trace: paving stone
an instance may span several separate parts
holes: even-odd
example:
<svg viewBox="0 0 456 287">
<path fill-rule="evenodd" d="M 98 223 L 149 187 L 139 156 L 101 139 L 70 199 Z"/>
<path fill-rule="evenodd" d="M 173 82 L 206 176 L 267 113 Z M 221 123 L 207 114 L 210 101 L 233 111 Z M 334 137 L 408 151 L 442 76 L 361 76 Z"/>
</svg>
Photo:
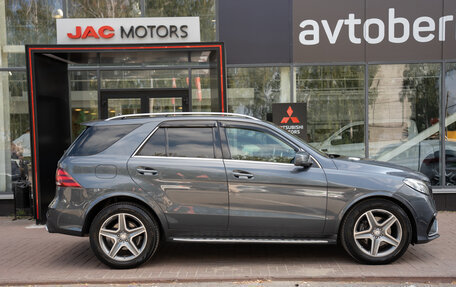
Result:
<svg viewBox="0 0 456 287">
<path fill-rule="evenodd" d="M 27 220 L 12 221 L 11 218 L 0 217 L 0 245 L 2 252 L 0 259 L 0 285 L 15 284 L 82 284 L 86 283 L 99 284 L 109 283 L 116 284 L 192 281 L 206 282 L 210 281 L 263 280 L 340 281 L 376 282 L 380 281 L 399 282 L 456 282 L 456 212 L 440 212 L 438 216 L 441 238 L 426 244 L 411 246 L 401 259 L 391 264 L 379 266 L 361 265 L 352 260 L 344 251 L 342 247 L 321 245 L 227 244 L 170 243 L 163 246 L 152 260 L 138 268 L 127 270 L 114 270 L 100 263 L 91 251 L 88 238 L 46 233 L 44 228 L 26 228 L 33 225 L 33 221 Z"/>
</svg>

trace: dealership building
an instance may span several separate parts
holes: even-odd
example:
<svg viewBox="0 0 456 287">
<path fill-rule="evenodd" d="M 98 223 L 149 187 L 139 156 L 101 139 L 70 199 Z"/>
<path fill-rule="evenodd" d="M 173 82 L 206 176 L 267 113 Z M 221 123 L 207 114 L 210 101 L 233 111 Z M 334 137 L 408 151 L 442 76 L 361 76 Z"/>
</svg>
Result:
<svg viewBox="0 0 456 287">
<path fill-rule="evenodd" d="M 442 210 L 456 210 L 456 2 L 448 0 L 383 0 L 120 0 L 108 1 L 36 0 L 26 1 L 6 0 L 0 3 L 0 215 L 9 215 L 18 209 L 30 210 L 34 217 L 43 222 L 46 206 L 52 199 L 56 161 L 82 130 L 80 123 L 124 114 L 158 112 L 231 112 L 244 114 L 275 122 L 324 152 L 353 157 L 363 157 L 402 165 L 424 173 L 430 178 L 438 207 Z"/>
</svg>

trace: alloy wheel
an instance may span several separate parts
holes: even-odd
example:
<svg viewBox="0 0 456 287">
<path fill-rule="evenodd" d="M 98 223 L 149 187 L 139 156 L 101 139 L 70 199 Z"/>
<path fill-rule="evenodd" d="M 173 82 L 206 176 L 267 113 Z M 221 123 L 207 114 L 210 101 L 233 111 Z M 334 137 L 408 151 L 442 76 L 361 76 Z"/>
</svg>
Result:
<svg viewBox="0 0 456 287">
<path fill-rule="evenodd" d="M 355 223 L 353 233 L 354 240 L 358 248 L 364 253 L 373 257 L 381 257 L 386 256 L 394 252 L 400 245 L 402 238 L 402 227 L 398 219 L 389 211 L 382 209 L 373 209 L 367 211 L 360 216 Z"/>
<path fill-rule="evenodd" d="M 133 215 L 126 213 L 118 213 L 111 216 L 103 222 L 98 234 L 98 239 L 102 250 L 107 256 L 117 261 L 128 261 L 137 258 L 145 250 L 147 242 L 147 233 L 143 222 Z"/>
</svg>

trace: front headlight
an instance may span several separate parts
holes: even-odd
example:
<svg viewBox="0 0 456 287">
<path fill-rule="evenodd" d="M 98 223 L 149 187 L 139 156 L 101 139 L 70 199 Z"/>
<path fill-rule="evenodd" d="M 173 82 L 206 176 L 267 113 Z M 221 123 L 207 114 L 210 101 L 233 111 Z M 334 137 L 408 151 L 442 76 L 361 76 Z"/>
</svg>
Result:
<svg viewBox="0 0 456 287">
<path fill-rule="evenodd" d="M 415 179 L 409 178 L 405 178 L 403 181 L 406 185 L 415 190 L 424 194 L 429 195 L 430 195 L 429 189 L 428 187 L 423 181 Z"/>
</svg>

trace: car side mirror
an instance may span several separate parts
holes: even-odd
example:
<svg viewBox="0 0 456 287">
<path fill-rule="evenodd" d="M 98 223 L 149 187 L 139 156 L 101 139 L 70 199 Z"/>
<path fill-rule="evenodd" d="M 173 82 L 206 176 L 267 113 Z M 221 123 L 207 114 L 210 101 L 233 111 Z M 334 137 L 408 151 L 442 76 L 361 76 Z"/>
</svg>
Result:
<svg viewBox="0 0 456 287">
<path fill-rule="evenodd" d="M 309 154 L 304 152 L 297 152 L 294 159 L 294 165 L 297 166 L 305 167 L 309 167 L 312 165 L 312 161 Z"/>
</svg>

